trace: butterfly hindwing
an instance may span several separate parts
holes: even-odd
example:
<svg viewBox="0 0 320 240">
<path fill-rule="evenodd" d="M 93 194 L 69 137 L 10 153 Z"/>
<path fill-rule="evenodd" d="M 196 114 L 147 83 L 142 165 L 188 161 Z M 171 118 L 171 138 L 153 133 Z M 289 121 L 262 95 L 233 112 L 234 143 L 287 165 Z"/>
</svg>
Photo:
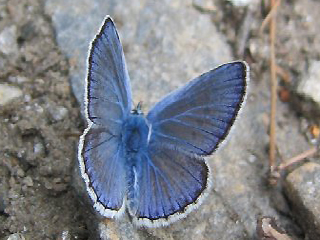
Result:
<svg viewBox="0 0 320 240">
<path fill-rule="evenodd" d="M 162 142 L 198 155 L 208 155 L 212 153 L 225 138 L 237 115 L 245 96 L 247 84 L 247 76 L 248 68 L 245 62 L 232 62 L 221 66 L 204 74 L 193 80 L 182 88 L 175 91 L 170 94 L 161 101 L 151 110 L 147 116 L 148 121 L 152 127 L 152 132 L 151 141 Z"/>
<path fill-rule="evenodd" d="M 88 63 L 88 73 L 86 93 L 86 112 L 89 125 L 80 139 L 79 146 L 79 159 L 82 177 L 85 179 L 87 189 L 91 198 L 94 202 L 94 206 L 103 216 L 110 217 L 118 216 L 125 211 L 125 195 L 127 190 L 125 164 L 125 158 L 123 146 L 121 138 L 121 131 L 124 121 L 130 113 L 132 104 L 130 84 L 122 47 L 114 24 L 111 18 L 107 17 L 100 30 L 93 41 L 90 49 Z"/>
<path fill-rule="evenodd" d="M 118 213 L 124 211 L 124 200 L 127 187 L 126 183 L 125 160 L 124 151 L 122 146 L 119 142 L 118 137 L 111 134 L 108 129 L 93 125 L 86 134 L 83 141 L 83 146 L 81 154 L 83 159 L 83 170 L 87 179 L 85 178 L 90 195 L 95 203 L 95 207 L 103 216 L 112 217 Z"/>
<path fill-rule="evenodd" d="M 209 169 L 203 159 L 199 157 L 185 153 L 173 148 L 161 147 L 157 145 L 150 145 L 148 151 L 138 154 L 136 160 L 139 164 L 135 168 L 135 181 L 134 194 L 132 194 L 132 199 L 128 199 L 130 203 L 129 209 L 133 217 L 134 222 L 139 225 L 154 226 L 163 226 L 184 216 L 199 202 L 204 194 L 204 190 L 208 188 L 209 182 Z"/>
</svg>

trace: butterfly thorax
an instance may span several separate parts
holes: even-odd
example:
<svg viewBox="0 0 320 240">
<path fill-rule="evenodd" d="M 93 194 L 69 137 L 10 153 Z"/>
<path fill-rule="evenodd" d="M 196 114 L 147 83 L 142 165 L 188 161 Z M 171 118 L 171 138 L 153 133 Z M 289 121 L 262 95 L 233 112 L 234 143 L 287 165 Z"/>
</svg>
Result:
<svg viewBox="0 0 320 240">
<path fill-rule="evenodd" d="M 125 147 L 127 154 L 133 155 L 146 148 L 147 146 L 149 130 L 149 126 L 148 125 L 145 117 L 141 114 L 130 114 L 129 116 L 124 123 L 122 131 L 122 141 Z"/>
</svg>

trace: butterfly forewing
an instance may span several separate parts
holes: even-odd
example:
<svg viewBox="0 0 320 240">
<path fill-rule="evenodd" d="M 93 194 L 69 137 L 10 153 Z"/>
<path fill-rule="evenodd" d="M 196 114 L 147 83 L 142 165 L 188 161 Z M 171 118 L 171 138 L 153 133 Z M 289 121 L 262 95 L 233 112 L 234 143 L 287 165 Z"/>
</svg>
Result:
<svg viewBox="0 0 320 240">
<path fill-rule="evenodd" d="M 152 132 L 151 141 L 168 144 L 184 150 L 185 151 L 199 155 L 208 155 L 216 149 L 220 142 L 224 140 L 237 115 L 245 96 L 247 83 L 247 65 L 243 62 L 233 62 L 221 66 L 198 77 L 182 88 L 170 94 L 157 104 L 150 112 L 147 117 L 152 127 Z"/>
<path fill-rule="evenodd" d="M 122 47 L 114 25 L 110 18 L 107 18 L 100 31 L 92 43 L 89 58 L 87 97 L 88 117 L 94 123 L 106 126 L 111 126 L 118 123 L 118 125 L 131 110 L 132 104 L 129 77 L 127 71 Z"/>
</svg>

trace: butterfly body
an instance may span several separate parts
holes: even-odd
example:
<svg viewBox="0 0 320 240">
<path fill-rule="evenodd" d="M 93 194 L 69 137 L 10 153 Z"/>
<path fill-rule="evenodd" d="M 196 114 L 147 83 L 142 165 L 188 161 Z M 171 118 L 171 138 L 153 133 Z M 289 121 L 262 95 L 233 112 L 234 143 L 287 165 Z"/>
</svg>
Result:
<svg viewBox="0 0 320 240">
<path fill-rule="evenodd" d="M 181 88 L 171 93 L 165 97 L 152 108 L 146 116 L 141 111 L 141 105 L 132 111 L 132 101 L 130 83 L 122 48 L 115 26 L 111 18 L 107 17 L 92 44 L 89 55 L 89 61 L 85 103 L 88 125 L 80 139 L 78 157 L 82 176 L 86 184 L 87 190 L 94 204 L 94 208 L 103 216 L 113 218 L 120 218 L 127 208 L 135 224 L 152 227 L 165 226 L 184 217 L 201 203 L 210 190 L 211 182 L 211 172 L 204 157 L 210 155 L 223 142 L 231 128 L 245 99 L 247 89 L 248 73 L 248 65 L 244 62 L 240 61 L 224 64 L 194 79 Z"/>
<path fill-rule="evenodd" d="M 145 118 L 142 114 L 130 114 L 128 118 L 124 122 L 121 135 L 122 135 L 122 141 L 126 151 L 127 155 L 130 156 L 137 154 L 139 151 L 143 151 L 147 148 L 149 131 L 149 127 Z"/>
</svg>

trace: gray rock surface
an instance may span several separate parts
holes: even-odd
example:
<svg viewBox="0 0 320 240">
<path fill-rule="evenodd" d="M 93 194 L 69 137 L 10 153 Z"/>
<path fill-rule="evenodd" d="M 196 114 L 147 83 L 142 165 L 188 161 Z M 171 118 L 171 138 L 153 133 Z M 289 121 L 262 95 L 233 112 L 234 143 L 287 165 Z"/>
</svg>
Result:
<svg viewBox="0 0 320 240">
<path fill-rule="evenodd" d="M 292 172 L 287 176 L 286 181 L 286 192 L 288 197 L 292 203 L 296 220 L 304 227 L 309 239 L 320 239 L 320 207 L 319 203 L 320 195 L 320 164 L 311 162 L 303 165 Z"/>
<path fill-rule="evenodd" d="M 202 73 L 211 69 L 224 62 L 233 60 L 230 48 L 224 36 L 216 30 L 208 15 L 201 14 L 192 5 L 192 1 L 132 1 L 74 0 L 70 1 L 56 0 L 46 0 L 46 12 L 52 17 L 58 44 L 69 59 L 72 88 L 79 102 L 83 104 L 83 88 L 86 70 L 86 62 L 88 47 L 93 36 L 94 36 L 106 15 L 111 15 L 116 23 L 125 52 L 135 104 L 142 99 L 146 111 L 166 94 Z M 270 193 L 262 180 L 267 171 L 267 155 L 265 148 L 268 142 L 268 126 L 265 122 L 269 108 L 268 83 L 264 81 L 257 82 L 251 81 L 247 103 L 228 141 L 220 151 L 210 157 L 209 162 L 213 172 L 213 191 L 200 207 L 186 218 L 166 228 L 150 229 L 138 229 L 133 227 L 129 219 L 125 218 L 119 221 L 107 220 L 98 223 L 98 235 L 103 239 L 151 239 L 251 239 L 255 236 L 256 222 L 259 216 L 266 215 L 275 217 L 283 227 L 294 225 L 292 221 L 278 214 Z M 286 158 L 292 154 L 292 149 L 298 153 L 307 145 L 295 126 L 286 131 L 289 126 L 282 124 L 278 135 L 281 154 Z M 280 124 L 289 122 L 297 127 L 298 121 L 292 116 L 287 117 L 288 109 L 281 105 L 279 115 Z M 289 145 L 288 141 L 298 140 L 301 144 Z M 81 186 L 81 179 L 76 180 L 75 186 Z M 282 205 L 281 210 L 286 209 Z"/>
<path fill-rule="evenodd" d="M 87 0 L 77 1 L 68 1 L 67 5 L 64 1 L 53 1 L 47 0 L 46 5 L 47 12 L 52 16 L 53 22 L 57 30 L 57 40 L 59 45 L 71 61 L 71 83 L 78 101 L 82 103 L 86 70 L 88 47 L 91 41 L 99 29 L 106 15 L 110 15 L 115 21 L 124 49 L 133 91 L 133 95 L 136 102 L 142 100 L 148 107 L 171 90 L 203 72 L 211 69 L 219 64 L 232 60 L 230 48 L 225 42 L 223 35 L 218 33 L 211 22 L 209 16 L 199 14 L 192 6 L 192 1 L 165 1 L 159 2 L 137 1 L 128 3 L 127 1 L 91 1 Z"/>
<path fill-rule="evenodd" d="M 308 75 L 303 77 L 300 82 L 297 89 L 297 92 L 310 99 L 315 102 L 318 106 L 319 110 L 320 108 L 320 61 L 313 61 L 312 63 L 311 61 L 309 68 Z"/>
</svg>

